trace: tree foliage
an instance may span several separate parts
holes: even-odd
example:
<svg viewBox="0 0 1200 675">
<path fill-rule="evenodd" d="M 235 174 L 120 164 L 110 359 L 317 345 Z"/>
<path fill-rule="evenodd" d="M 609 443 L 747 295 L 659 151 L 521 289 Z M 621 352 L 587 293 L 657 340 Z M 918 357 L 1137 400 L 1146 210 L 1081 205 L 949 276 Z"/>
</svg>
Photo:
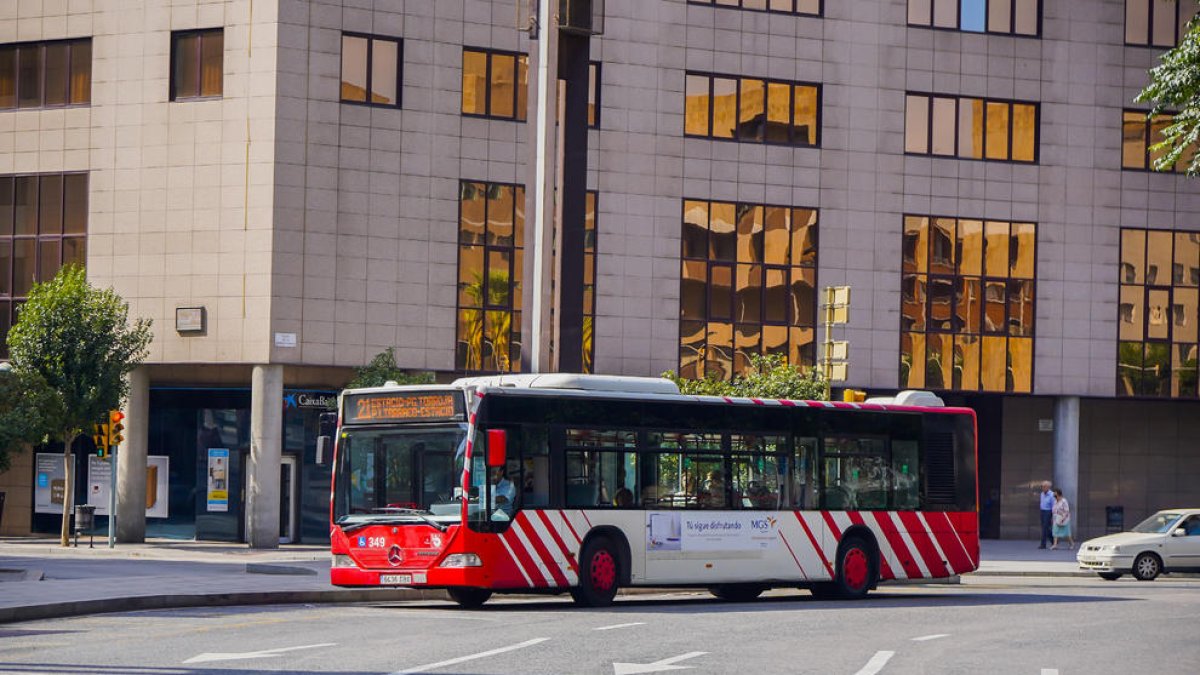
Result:
<svg viewBox="0 0 1200 675">
<path fill-rule="evenodd" d="M 681 378 L 673 371 L 663 372 L 663 377 L 675 382 L 683 394 L 754 398 L 809 400 L 829 400 L 829 386 L 816 368 L 804 369 L 789 365 L 783 357 L 778 355 L 756 355 L 751 358 L 751 368 L 744 373 L 736 376 L 731 380 L 718 379 L 710 375 L 702 379 Z"/>
<path fill-rule="evenodd" d="M 14 370 L 41 380 L 48 392 L 46 404 L 41 409 L 44 424 L 50 431 L 49 436 L 63 441 L 67 496 L 63 503 L 62 546 L 68 545 L 68 521 L 75 481 L 71 448 L 75 439 L 104 417 L 107 411 L 120 407 L 128 392 L 126 376 L 146 358 L 152 337 L 150 320 L 142 318 L 130 324 L 128 306 L 112 289 L 96 289 L 87 281 L 85 270 L 79 265 L 67 265 L 50 281 L 34 285 L 7 339 Z"/>
<path fill-rule="evenodd" d="M 11 467 L 11 457 L 26 445 L 42 442 L 50 433 L 44 411 L 53 405 L 51 392 L 35 374 L 15 370 L 9 373 L 0 373 L 0 474 Z"/>
<path fill-rule="evenodd" d="M 1182 158 L 1186 166 L 1187 176 L 1200 175 L 1200 153 L 1193 152 L 1200 144 L 1200 56 L 1200 20 L 1193 18 L 1177 46 L 1163 54 L 1159 65 L 1150 70 L 1150 84 L 1141 91 L 1135 101 L 1153 103 L 1151 117 L 1165 113 L 1174 115 L 1172 122 L 1162 130 L 1163 139 L 1150 147 L 1155 156 L 1153 168 L 1160 171 L 1172 170 Z"/>
<path fill-rule="evenodd" d="M 410 372 L 399 368 L 396 363 L 394 348 L 389 347 L 374 357 L 366 366 L 356 369 L 355 376 L 346 388 L 380 387 L 389 381 L 394 381 L 402 385 L 431 384 L 435 381 L 432 372 Z"/>
</svg>

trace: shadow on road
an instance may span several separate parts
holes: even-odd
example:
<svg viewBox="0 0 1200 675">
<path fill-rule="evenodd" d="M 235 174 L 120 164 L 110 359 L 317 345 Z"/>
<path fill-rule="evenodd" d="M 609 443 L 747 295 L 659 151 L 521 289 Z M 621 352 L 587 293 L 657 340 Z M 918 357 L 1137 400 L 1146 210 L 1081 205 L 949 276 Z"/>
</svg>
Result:
<svg viewBox="0 0 1200 675">
<path fill-rule="evenodd" d="M 593 609 L 576 607 L 569 598 L 548 598 L 544 600 L 507 600 L 501 596 L 473 612 L 487 614 L 513 613 L 548 610 L 619 614 L 651 609 L 657 612 L 678 613 L 730 613 L 794 611 L 798 609 L 813 611 L 880 608 L 969 607 L 1116 602 L 1137 600 L 1130 598 L 1033 592 L 1016 593 L 1002 592 L 969 592 L 949 594 L 935 592 L 875 593 L 860 601 L 822 601 L 798 590 L 795 594 L 771 596 L 748 602 L 727 602 L 702 594 L 680 597 L 621 597 L 609 608 Z M 407 602 L 403 604 L 380 603 L 367 606 L 382 609 L 426 609 L 432 611 L 463 611 L 455 604 L 438 602 L 422 603 Z"/>
</svg>

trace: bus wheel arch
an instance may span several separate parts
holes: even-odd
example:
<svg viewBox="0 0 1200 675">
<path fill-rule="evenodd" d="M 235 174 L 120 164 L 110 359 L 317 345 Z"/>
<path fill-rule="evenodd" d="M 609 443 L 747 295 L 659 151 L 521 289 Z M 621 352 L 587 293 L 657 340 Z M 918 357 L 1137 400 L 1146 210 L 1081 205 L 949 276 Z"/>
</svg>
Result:
<svg viewBox="0 0 1200 675">
<path fill-rule="evenodd" d="M 627 586 L 631 584 L 631 568 L 632 560 L 631 549 L 625 536 L 621 530 L 613 526 L 597 526 L 588 532 L 584 537 L 579 549 L 581 558 L 583 552 L 595 538 L 603 538 L 612 543 L 616 550 L 618 566 L 618 579 L 620 584 Z M 580 573 L 582 574 L 582 558 L 579 562 L 581 567 Z"/>
<path fill-rule="evenodd" d="M 612 603 L 622 583 L 627 583 L 628 575 L 628 544 L 620 533 L 613 528 L 598 528 L 586 536 L 581 546 L 578 564 L 579 578 L 578 585 L 571 589 L 571 594 L 577 604 L 587 607 L 604 607 Z"/>
</svg>

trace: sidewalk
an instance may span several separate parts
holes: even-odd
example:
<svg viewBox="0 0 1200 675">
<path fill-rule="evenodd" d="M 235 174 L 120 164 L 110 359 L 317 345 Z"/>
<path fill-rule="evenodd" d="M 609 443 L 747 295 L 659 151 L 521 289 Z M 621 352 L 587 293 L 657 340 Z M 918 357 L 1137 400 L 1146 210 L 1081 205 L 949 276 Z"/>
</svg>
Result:
<svg viewBox="0 0 1200 675">
<path fill-rule="evenodd" d="M 106 540 L 97 538 L 95 548 L 88 548 L 86 539 L 81 539 L 79 548 L 60 548 L 57 539 L 0 538 L 0 623 L 105 612 L 182 607 L 255 604 L 389 601 L 443 599 L 443 592 L 394 589 L 339 589 L 328 583 L 329 554 L 326 546 L 288 545 L 276 550 L 259 551 L 237 544 L 167 540 L 152 540 L 144 544 L 122 544 L 108 550 Z M 1078 569 L 1071 550 L 1039 550 L 1035 541 L 986 541 L 982 545 L 982 563 L 978 575 L 1009 576 L 1092 576 Z"/>
</svg>

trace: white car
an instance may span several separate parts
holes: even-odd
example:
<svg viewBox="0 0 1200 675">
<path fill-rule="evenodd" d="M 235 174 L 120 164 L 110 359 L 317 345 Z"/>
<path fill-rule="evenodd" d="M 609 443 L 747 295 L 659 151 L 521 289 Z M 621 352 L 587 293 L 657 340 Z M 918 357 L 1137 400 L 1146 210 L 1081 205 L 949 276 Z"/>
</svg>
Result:
<svg viewBox="0 0 1200 675">
<path fill-rule="evenodd" d="M 1115 580 L 1128 572 L 1139 580 L 1154 580 L 1159 574 L 1174 572 L 1200 572 L 1200 509 L 1170 509 L 1157 512 L 1136 526 L 1131 531 L 1108 535 L 1086 541 L 1080 547 L 1076 558 L 1081 568 L 1097 572 L 1100 577 L 1107 580 Z"/>
</svg>

